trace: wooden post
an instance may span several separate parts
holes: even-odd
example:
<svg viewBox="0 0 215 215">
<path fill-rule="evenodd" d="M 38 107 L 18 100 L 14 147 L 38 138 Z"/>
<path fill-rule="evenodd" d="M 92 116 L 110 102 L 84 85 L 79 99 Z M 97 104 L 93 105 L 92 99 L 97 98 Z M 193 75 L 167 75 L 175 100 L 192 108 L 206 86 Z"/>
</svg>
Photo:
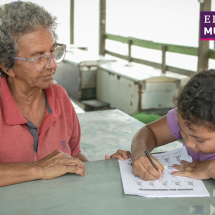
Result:
<svg viewBox="0 0 215 215">
<path fill-rule="evenodd" d="M 74 44 L 74 0 L 70 0 L 70 44 Z"/>
<path fill-rule="evenodd" d="M 198 56 L 198 60 L 197 71 L 199 71 L 203 69 L 208 69 L 209 50 L 209 41 L 205 40 L 200 40 L 200 19 L 199 22 L 199 41 Z M 211 0 L 204 0 L 203 3 L 200 3 L 200 12 L 203 11 L 211 11 Z"/>
<path fill-rule="evenodd" d="M 132 60 L 131 54 L 131 50 L 132 40 L 128 40 L 128 61 L 131 62 Z"/>
<path fill-rule="evenodd" d="M 100 0 L 100 4 L 99 21 L 99 54 L 101 55 L 105 55 L 105 41 L 106 25 L 106 0 Z"/>
<path fill-rule="evenodd" d="M 162 73 L 164 74 L 166 71 L 166 54 L 167 46 L 166 45 L 162 45 Z"/>
</svg>

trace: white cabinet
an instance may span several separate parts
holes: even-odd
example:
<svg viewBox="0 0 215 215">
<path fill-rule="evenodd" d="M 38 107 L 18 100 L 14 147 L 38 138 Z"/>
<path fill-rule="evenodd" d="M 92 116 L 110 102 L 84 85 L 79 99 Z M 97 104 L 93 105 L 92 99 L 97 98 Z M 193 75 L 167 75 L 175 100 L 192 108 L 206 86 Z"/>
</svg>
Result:
<svg viewBox="0 0 215 215">
<path fill-rule="evenodd" d="M 173 100 L 174 96 L 178 93 L 179 87 L 185 84 L 189 80 L 188 76 L 181 75 L 169 72 L 166 72 L 166 74 L 162 74 L 160 70 L 146 66 L 138 67 L 134 66 L 132 67 L 128 67 L 117 62 L 112 63 L 107 63 L 99 66 L 97 73 L 97 99 L 105 102 L 110 103 L 110 107 L 119 109 L 129 114 L 142 111 L 142 110 L 157 109 L 171 108 L 175 107 Z"/>
</svg>

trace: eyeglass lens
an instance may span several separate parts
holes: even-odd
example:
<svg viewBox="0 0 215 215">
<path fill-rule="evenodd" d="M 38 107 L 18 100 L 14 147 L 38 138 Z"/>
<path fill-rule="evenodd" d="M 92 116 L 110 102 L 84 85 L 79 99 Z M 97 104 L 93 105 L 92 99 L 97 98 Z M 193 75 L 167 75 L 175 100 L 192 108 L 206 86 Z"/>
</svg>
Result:
<svg viewBox="0 0 215 215">
<path fill-rule="evenodd" d="M 35 59 L 35 63 L 36 69 L 39 71 L 41 71 L 45 70 L 48 66 L 50 62 L 51 58 L 47 55 L 42 55 L 44 56 L 41 56 Z M 58 48 L 54 53 L 54 56 L 53 57 L 55 61 L 57 64 L 61 62 L 64 58 L 65 54 L 65 48 L 63 47 Z"/>
</svg>

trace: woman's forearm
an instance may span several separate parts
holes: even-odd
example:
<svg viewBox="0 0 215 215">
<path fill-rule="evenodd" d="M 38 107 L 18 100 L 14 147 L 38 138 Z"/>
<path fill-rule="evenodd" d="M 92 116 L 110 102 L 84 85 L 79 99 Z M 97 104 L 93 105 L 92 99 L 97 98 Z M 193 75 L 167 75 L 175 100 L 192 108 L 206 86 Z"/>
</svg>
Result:
<svg viewBox="0 0 215 215">
<path fill-rule="evenodd" d="M 33 163 L 0 163 L 0 187 L 10 185 L 24 182 L 33 180 L 40 179 L 40 177 L 39 170 L 35 164 L 35 162 L 31 162 Z"/>
<path fill-rule="evenodd" d="M 38 161 L 26 163 L 0 163 L 0 187 L 15 184 L 34 180 L 39 179 L 53 179 L 67 173 L 75 173 L 85 177 L 86 174 L 84 164 L 78 159 L 74 158 L 67 154 L 59 150 L 55 150 L 54 152 L 42 159 Z M 83 154 L 81 159 L 88 162 L 88 160 Z"/>
</svg>

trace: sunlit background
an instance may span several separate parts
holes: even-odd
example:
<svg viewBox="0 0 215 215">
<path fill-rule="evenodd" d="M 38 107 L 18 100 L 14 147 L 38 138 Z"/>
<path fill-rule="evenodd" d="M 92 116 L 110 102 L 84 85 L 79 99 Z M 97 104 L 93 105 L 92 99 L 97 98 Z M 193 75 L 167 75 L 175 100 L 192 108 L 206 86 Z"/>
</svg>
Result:
<svg viewBox="0 0 215 215">
<path fill-rule="evenodd" d="M 106 0 L 106 32 L 116 35 L 129 36 L 156 42 L 187 46 L 198 47 L 199 33 L 199 4 L 198 0 L 114 0 Z M 75 0 L 74 11 L 74 44 L 82 46 L 86 46 L 90 52 L 98 53 L 99 33 L 99 0 Z M 50 12 L 57 17 L 59 25 L 58 30 L 59 42 L 69 44 L 70 40 L 70 0 L 33 0 L 31 1 L 45 7 Z M 167 65 L 186 69 L 196 71 L 197 67 L 197 58 L 198 57 L 166 52 L 166 61 Z M 161 51 L 132 46 L 132 56 L 138 58 L 161 63 Z M 127 44 L 124 44 L 109 40 L 106 40 L 106 49 L 121 54 L 126 55 L 128 51 Z M 215 68 L 215 60 L 209 59 L 209 68 Z M 211 10 L 215 11 L 215 1 L 213 0 Z M 210 40 L 210 48 L 214 48 L 214 43 Z M 0 0 L 0 3 L 12 2 L 5 0 Z"/>
</svg>

